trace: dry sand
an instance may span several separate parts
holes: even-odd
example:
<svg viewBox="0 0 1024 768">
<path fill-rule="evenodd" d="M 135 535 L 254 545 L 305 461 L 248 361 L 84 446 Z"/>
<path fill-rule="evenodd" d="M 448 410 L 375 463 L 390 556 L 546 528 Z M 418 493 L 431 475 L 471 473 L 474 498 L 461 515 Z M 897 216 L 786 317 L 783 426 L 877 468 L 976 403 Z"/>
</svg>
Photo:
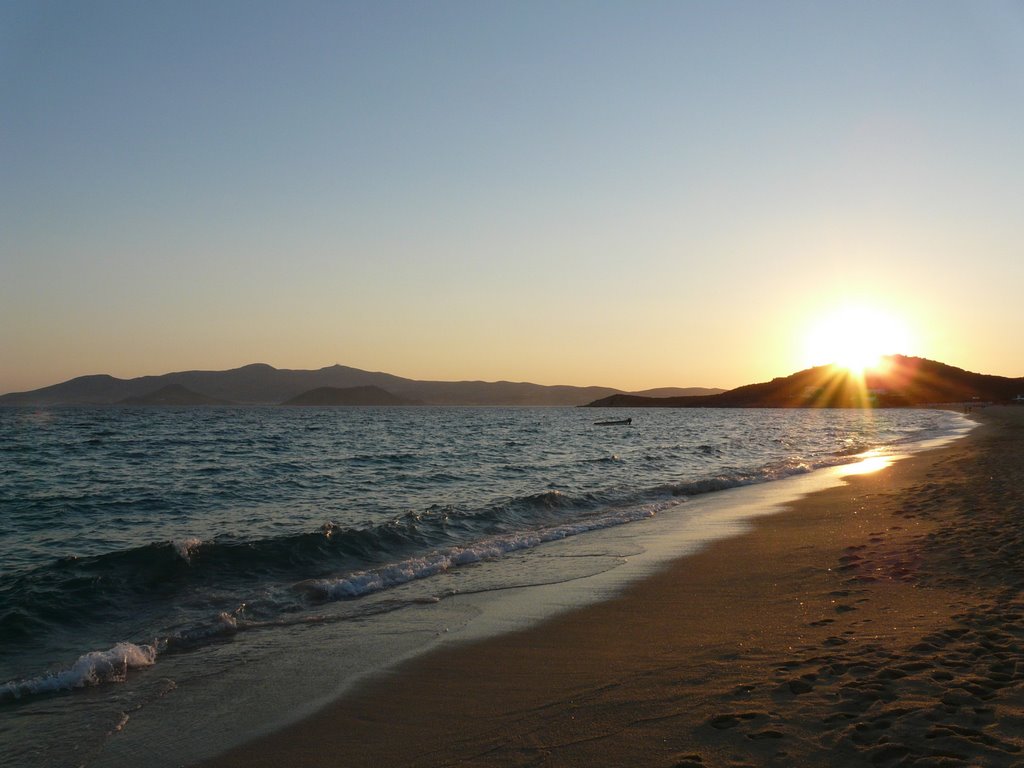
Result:
<svg viewBox="0 0 1024 768">
<path fill-rule="evenodd" d="M 759 521 L 753 533 L 722 541 L 636 585 L 614 600 L 567 614 L 537 628 L 423 656 L 300 723 L 215 759 L 208 766 L 762 766 L 869 766 L 1024 765 L 1024 411 L 1024 407 L 982 411 L 984 425 L 963 440 L 801 499 L 784 512 Z"/>
</svg>

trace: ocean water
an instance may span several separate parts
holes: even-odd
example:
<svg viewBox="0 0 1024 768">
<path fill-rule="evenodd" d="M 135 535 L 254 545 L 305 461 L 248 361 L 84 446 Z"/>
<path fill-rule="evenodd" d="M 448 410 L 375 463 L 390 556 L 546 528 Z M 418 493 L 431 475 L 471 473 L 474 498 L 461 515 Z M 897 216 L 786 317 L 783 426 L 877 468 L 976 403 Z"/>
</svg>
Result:
<svg viewBox="0 0 1024 768">
<path fill-rule="evenodd" d="M 571 584 L 586 593 L 589 578 L 620 568 L 645 548 L 635 535 L 655 520 L 697 532 L 709 524 L 698 501 L 855 461 L 865 454 L 903 452 L 969 428 L 962 416 L 931 410 L 773 410 L 659 409 L 611 412 L 613 418 L 633 417 L 631 426 L 596 426 L 604 411 L 562 408 L 0 408 L 0 753 L 4 766 L 182 765 L 312 709 L 363 675 L 430 647 L 444 634 L 462 632 L 484 613 L 480 597 Z"/>
</svg>

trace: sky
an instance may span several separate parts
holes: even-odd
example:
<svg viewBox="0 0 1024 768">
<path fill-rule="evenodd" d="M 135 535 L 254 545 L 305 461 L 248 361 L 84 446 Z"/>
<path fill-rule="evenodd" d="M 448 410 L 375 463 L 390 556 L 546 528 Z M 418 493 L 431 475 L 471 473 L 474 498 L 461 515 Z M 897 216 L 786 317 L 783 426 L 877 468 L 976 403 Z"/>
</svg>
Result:
<svg viewBox="0 0 1024 768">
<path fill-rule="evenodd" d="M 619 387 L 702 386 L 729 388 L 794 372 L 815 362 L 807 340 L 846 307 L 869 307 L 894 321 L 877 343 L 979 372 L 1024 377 L 1024 140 L 1024 2 L 601 2 L 446 2 L 64 2 L 0 0 L 0 392 L 28 390 L 90 373 L 134 376 L 264 362 L 282 368 L 317 368 L 337 363 L 421 379 L 479 379 Z"/>
</svg>

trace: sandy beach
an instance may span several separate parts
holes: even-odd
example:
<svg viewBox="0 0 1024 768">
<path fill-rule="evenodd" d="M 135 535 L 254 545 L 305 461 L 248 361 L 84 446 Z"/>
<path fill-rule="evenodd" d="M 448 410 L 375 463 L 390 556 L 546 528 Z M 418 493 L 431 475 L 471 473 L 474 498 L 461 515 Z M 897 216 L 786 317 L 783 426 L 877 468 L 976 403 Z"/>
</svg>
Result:
<svg viewBox="0 0 1024 768">
<path fill-rule="evenodd" d="M 1024 764 L 1024 525 L 1024 408 L 991 408 L 976 414 L 983 424 L 962 441 L 903 460 L 878 473 L 850 476 L 842 485 L 804 497 L 777 515 L 759 519 L 751 533 L 716 543 L 630 588 L 613 600 L 563 615 L 536 628 L 422 656 L 294 725 L 202 764 L 211 768 L 296 765 L 317 766 L 758 766 L 762 765 L 1005 766 Z"/>
</svg>

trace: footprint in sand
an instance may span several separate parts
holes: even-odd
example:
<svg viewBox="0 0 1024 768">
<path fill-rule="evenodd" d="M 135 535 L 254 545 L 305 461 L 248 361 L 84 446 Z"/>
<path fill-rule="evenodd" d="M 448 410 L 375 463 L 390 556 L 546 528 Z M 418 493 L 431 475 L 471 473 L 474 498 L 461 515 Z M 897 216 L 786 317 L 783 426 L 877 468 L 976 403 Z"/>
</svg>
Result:
<svg viewBox="0 0 1024 768">
<path fill-rule="evenodd" d="M 769 729 L 763 731 L 747 734 L 747 738 L 753 740 L 778 739 L 785 738 L 785 734 L 779 731 Z"/>
<path fill-rule="evenodd" d="M 707 723 L 712 727 L 721 730 L 732 728 L 738 725 L 743 721 L 751 721 L 761 717 L 765 717 L 765 713 L 755 712 L 744 712 L 740 713 L 726 713 L 712 717 Z"/>
</svg>

